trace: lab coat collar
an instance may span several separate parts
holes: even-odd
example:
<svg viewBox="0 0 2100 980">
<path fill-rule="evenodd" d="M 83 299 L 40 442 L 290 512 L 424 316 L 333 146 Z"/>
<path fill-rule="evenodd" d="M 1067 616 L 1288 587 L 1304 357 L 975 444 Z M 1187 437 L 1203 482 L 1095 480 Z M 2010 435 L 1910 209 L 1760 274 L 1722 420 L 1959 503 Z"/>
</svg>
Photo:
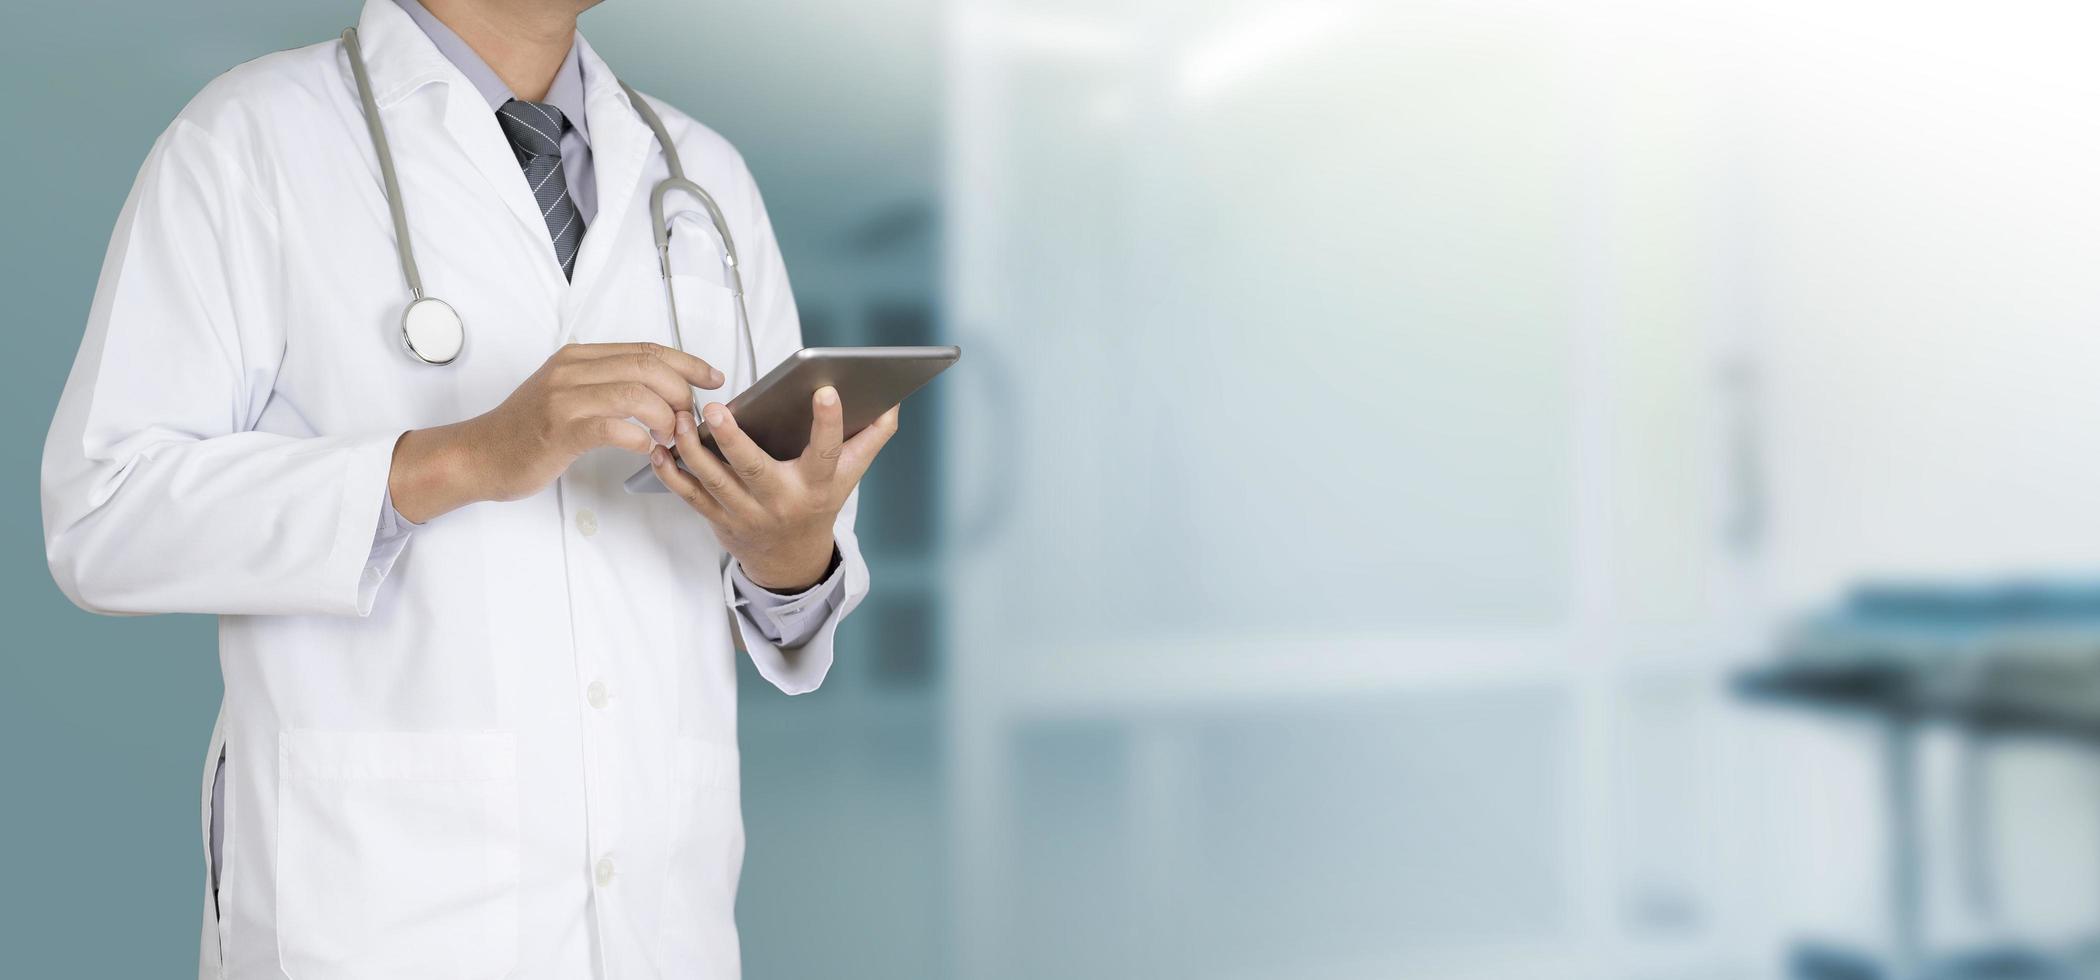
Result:
<svg viewBox="0 0 2100 980">
<path fill-rule="evenodd" d="M 412 19 L 445 58 L 456 67 L 494 112 L 516 97 L 508 85 L 464 39 L 427 9 L 419 0 L 396 0 L 397 5 Z M 572 44 L 543 101 L 561 112 L 587 146 L 591 142 L 578 45 L 572 38 Z"/>
<path fill-rule="evenodd" d="M 545 241 L 546 230 L 538 206 L 521 174 L 514 152 L 479 92 L 395 0 L 366 0 L 357 29 L 365 62 L 396 158 L 437 151 L 429 142 L 434 134 L 419 127 L 437 121 L 525 232 Z M 551 261 L 532 276 L 552 301 L 562 295 L 569 285 Z M 439 82 L 438 119 L 427 111 L 412 111 L 408 97 Z M 345 66 L 346 85 L 352 83 Z"/>
<path fill-rule="evenodd" d="M 367 0 L 357 23 L 358 37 L 377 103 L 383 109 L 392 107 L 413 92 L 428 84 L 440 82 L 473 91 L 472 84 L 442 53 L 410 16 L 393 0 Z"/>
<path fill-rule="evenodd" d="M 635 110 L 614 73 L 579 32 L 573 54 L 580 62 L 586 112 L 594 127 L 592 149 L 599 211 L 584 237 L 575 266 L 569 301 L 572 308 L 585 301 L 601 278 L 600 271 L 618 246 L 630 212 L 638 196 L 636 189 L 650 160 L 658 153 L 653 134 Z M 564 316 L 564 336 L 572 318 Z"/>
<path fill-rule="evenodd" d="M 545 235 L 544 223 L 506 140 L 478 90 L 394 0 L 367 0 L 359 21 L 359 36 L 375 94 L 390 126 L 398 126 L 401 116 L 390 110 L 427 85 L 441 82 L 444 92 L 443 127 L 529 234 Z M 548 264 L 545 287 L 564 299 L 563 336 L 568 334 L 569 313 L 587 299 L 619 237 L 593 231 L 622 229 L 636 196 L 635 189 L 656 149 L 652 133 L 634 110 L 613 72 L 579 31 L 572 54 L 580 67 L 585 111 L 592 124 L 592 147 L 599 211 L 583 241 L 571 281 L 564 282 L 555 266 Z M 410 153 L 414 135 L 389 131 L 396 155 Z"/>
</svg>

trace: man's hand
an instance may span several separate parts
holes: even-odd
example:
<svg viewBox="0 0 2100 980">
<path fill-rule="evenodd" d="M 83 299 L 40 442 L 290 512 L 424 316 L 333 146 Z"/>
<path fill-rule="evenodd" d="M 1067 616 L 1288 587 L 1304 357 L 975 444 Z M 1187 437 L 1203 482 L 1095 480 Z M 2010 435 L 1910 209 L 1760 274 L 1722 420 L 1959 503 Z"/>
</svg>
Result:
<svg viewBox="0 0 2100 980">
<path fill-rule="evenodd" d="M 692 473 L 679 469 L 669 451 L 652 448 L 651 465 L 662 482 L 712 524 L 718 541 L 741 563 L 745 575 L 756 585 L 778 592 L 801 592 L 823 580 L 834 548 L 832 525 L 847 498 L 879 452 L 899 428 L 899 409 L 895 406 L 850 440 L 843 440 L 842 406 L 835 390 L 827 385 L 814 393 L 810 444 L 797 460 L 776 461 L 745 434 L 724 405 L 709 403 L 700 413 L 727 461 L 702 446 L 692 414 L 677 412 L 674 435 L 678 453 Z"/>
<path fill-rule="evenodd" d="M 569 344 L 554 354 L 501 404 L 486 414 L 453 425 L 409 432 L 396 444 L 388 486 L 396 511 L 417 524 L 474 501 L 520 499 L 538 491 L 560 476 L 583 453 L 601 446 L 615 446 L 644 456 L 669 439 L 678 415 L 693 408 L 692 387 L 719 388 L 724 376 L 705 361 L 675 349 L 649 343 Z M 650 427 L 647 433 L 629 422 L 630 417 Z"/>
</svg>

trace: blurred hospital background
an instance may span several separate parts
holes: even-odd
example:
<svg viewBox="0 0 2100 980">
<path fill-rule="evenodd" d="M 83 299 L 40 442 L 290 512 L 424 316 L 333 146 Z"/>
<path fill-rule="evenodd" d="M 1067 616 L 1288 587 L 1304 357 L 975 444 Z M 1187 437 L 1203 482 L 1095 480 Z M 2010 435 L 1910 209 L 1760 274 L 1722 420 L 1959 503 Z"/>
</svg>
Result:
<svg viewBox="0 0 2100 980">
<path fill-rule="evenodd" d="M 864 494 L 861 524 L 877 581 L 823 690 L 792 700 L 746 678 L 742 725 L 748 853 L 739 911 L 749 978 L 794 978 L 1503 978 L 1883 980 L 2100 976 L 2100 10 L 2069 0 L 892 0 L 614 0 L 584 17 L 584 31 L 629 80 L 686 108 L 740 145 L 769 198 L 812 344 L 961 343 L 965 360 L 918 398 Z M 7 640 L 0 724 L 13 758 L 0 812 L 16 886 L 0 892 L 11 962 L 35 977 L 43 948 L 105 976 L 174 976 L 194 960 L 199 873 L 195 780 L 219 692 L 208 620 L 97 620 L 68 606 L 44 572 L 35 513 L 37 451 L 85 315 L 108 230 L 151 139 L 211 74 L 265 51 L 328 38 L 356 16 L 353 0 L 81 1 L 17 8 L 0 46 L 11 156 L 4 268 L 13 354 L 0 366 Z"/>
</svg>

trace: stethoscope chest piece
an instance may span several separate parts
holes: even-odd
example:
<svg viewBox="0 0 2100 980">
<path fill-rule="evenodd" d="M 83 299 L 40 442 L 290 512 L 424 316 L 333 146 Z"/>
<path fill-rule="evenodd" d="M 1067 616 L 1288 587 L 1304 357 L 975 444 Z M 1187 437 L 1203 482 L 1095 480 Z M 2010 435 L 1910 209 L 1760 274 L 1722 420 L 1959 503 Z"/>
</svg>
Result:
<svg viewBox="0 0 2100 980">
<path fill-rule="evenodd" d="M 423 297 L 413 301 L 402 314 L 401 341 L 412 356 L 426 364 L 443 365 L 452 362 L 462 351 L 464 340 L 463 322 L 457 312 L 443 301 L 432 297 Z"/>
</svg>

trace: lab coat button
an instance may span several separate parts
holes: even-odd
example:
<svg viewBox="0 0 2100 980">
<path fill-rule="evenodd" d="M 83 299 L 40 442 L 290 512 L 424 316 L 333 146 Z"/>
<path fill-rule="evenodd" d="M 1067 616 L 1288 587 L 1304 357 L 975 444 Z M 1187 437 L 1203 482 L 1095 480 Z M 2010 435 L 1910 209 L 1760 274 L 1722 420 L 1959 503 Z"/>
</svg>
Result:
<svg viewBox="0 0 2100 980">
<path fill-rule="evenodd" d="M 593 709 L 604 709 L 609 702 L 609 693 L 606 685 L 601 681 L 593 681 L 588 686 L 586 692 L 587 701 Z"/>
<path fill-rule="evenodd" d="M 587 537 L 594 535 L 598 529 L 598 522 L 594 511 L 588 508 L 582 508 L 575 513 L 575 522 L 578 532 Z"/>
<path fill-rule="evenodd" d="M 609 887 L 615 877 L 615 870 L 613 862 L 608 858 L 601 858 L 596 863 L 594 871 L 595 881 L 600 888 Z"/>
</svg>

